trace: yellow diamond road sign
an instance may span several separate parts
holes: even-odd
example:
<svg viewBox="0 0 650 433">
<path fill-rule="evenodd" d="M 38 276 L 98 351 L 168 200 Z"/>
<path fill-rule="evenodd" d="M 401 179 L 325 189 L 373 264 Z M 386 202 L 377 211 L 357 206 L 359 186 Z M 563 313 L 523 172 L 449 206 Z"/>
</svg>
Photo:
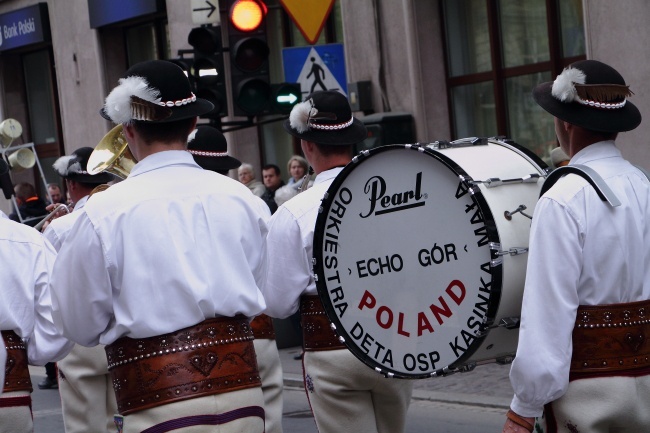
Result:
<svg viewBox="0 0 650 433">
<path fill-rule="evenodd" d="M 335 0 L 280 0 L 285 10 L 290 16 L 305 38 L 311 45 L 315 44 L 319 37 L 323 27 L 329 15 L 334 4 Z"/>
</svg>

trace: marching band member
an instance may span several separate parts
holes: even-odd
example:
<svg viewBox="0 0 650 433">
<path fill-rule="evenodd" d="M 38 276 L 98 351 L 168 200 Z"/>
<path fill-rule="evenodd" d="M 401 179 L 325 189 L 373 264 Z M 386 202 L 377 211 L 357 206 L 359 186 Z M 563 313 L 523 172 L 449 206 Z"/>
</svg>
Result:
<svg viewBox="0 0 650 433">
<path fill-rule="evenodd" d="M 264 313 L 252 319 L 251 325 L 255 339 L 254 344 L 263 391 L 265 415 L 265 433 L 282 433 L 283 399 L 282 401 L 283 381 L 282 368 L 279 353 L 276 342 L 272 319 Z M 225 137 L 218 129 L 205 125 L 197 127 L 190 135 L 188 141 L 188 150 L 193 156 L 195 161 L 204 169 L 214 171 L 226 176 L 230 170 L 241 166 L 241 161 L 227 154 L 227 142 Z M 267 219 L 271 216 L 268 210 Z"/>
<path fill-rule="evenodd" d="M 193 431 L 206 425 L 220 432 L 262 432 L 264 428 L 263 400 L 249 320 L 265 309 L 264 299 L 259 288 L 266 276 L 266 214 L 244 185 L 232 179 L 200 168 L 186 150 L 187 138 L 196 125 L 197 117 L 214 109 L 211 103 L 195 96 L 182 69 L 168 61 L 157 60 L 138 63 L 129 69 L 107 98 L 101 115 L 121 125 L 131 153 L 138 162 L 125 180 L 90 198 L 58 254 L 52 284 L 55 322 L 69 339 L 86 346 L 104 344 L 120 415 L 114 417 L 118 430 L 125 432 L 158 431 Z"/>
<path fill-rule="evenodd" d="M 267 302 L 267 313 L 273 317 L 284 318 L 296 312 L 300 306 L 302 314 L 304 357 L 303 364 L 305 387 L 318 429 L 321 433 L 370 432 L 403 432 L 412 390 L 412 381 L 383 378 L 355 357 L 334 335 L 318 297 L 312 267 L 314 229 L 321 200 L 336 176 L 352 158 L 352 146 L 366 138 L 366 127 L 358 120 L 353 118 L 349 103 L 343 94 L 335 91 L 318 91 L 294 107 L 284 127 L 290 134 L 301 139 L 302 150 L 317 176 L 312 187 L 284 203 L 271 218 L 267 240 L 269 259 L 269 277 L 263 293 Z"/>
<path fill-rule="evenodd" d="M 86 347 L 76 344 L 72 351 L 58 363 L 59 382 L 63 419 L 66 433 L 83 433 L 91 431 L 115 432 L 113 417 L 117 411 L 117 406 L 108 369 L 104 346 Z M 46 227 L 43 234 L 58 252 L 80 214 L 93 190 L 98 185 L 111 182 L 115 177 L 106 172 L 95 175 L 89 174 L 87 170 L 88 159 L 93 151 L 92 147 L 83 147 L 76 150 L 70 155 L 58 158 L 53 165 L 54 169 L 64 180 L 74 206 L 73 212 L 56 218 Z"/>
<path fill-rule="evenodd" d="M 33 421 L 31 409 L 32 402 L 30 394 L 33 389 L 27 364 L 43 365 L 47 362 L 59 360 L 71 350 L 73 345 L 60 335 L 52 320 L 52 310 L 49 284 L 56 253 L 51 244 L 37 231 L 30 227 L 2 217 L 0 221 L 0 295 L 0 328 L 6 353 L 6 362 L 2 362 L 0 367 L 5 374 L 4 389 L 0 397 L 0 432 L 22 433 L 33 432 Z"/>
<path fill-rule="evenodd" d="M 543 415 L 546 432 L 620 433 L 650 431 L 648 404 L 650 400 L 650 354 L 648 313 L 650 309 L 650 237 L 648 218 L 650 214 L 650 185 L 644 173 L 623 158 L 614 141 L 618 133 L 636 128 L 642 122 L 639 110 L 627 99 L 631 93 L 622 76 L 610 66 L 593 59 L 570 64 L 554 81 L 538 85 L 533 91 L 534 101 L 555 117 L 555 130 L 561 147 L 570 158 L 570 166 L 556 170 L 585 170 L 594 172 L 589 177 L 607 186 L 621 204 L 615 207 L 600 199 L 596 189 L 581 176 L 570 174 L 559 179 L 541 198 L 535 207 L 530 234 L 530 246 L 521 315 L 521 326 L 516 357 L 511 368 L 510 379 L 515 393 L 503 432 L 533 431 L 534 418 Z"/>
</svg>

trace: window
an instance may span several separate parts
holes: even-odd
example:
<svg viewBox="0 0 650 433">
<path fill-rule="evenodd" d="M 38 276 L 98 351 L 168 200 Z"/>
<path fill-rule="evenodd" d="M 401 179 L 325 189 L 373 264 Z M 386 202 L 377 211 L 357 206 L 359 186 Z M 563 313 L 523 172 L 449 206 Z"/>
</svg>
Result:
<svg viewBox="0 0 650 433">
<path fill-rule="evenodd" d="M 552 117 L 542 110 L 532 99 L 531 91 L 540 82 L 552 80 L 568 64 L 585 58 L 585 43 L 581 0 L 442 0 L 448 85 L 453 138 L 503 135 L 530 149 L 540 157 L 547 158 L 556 143 Z"/>
</svg>

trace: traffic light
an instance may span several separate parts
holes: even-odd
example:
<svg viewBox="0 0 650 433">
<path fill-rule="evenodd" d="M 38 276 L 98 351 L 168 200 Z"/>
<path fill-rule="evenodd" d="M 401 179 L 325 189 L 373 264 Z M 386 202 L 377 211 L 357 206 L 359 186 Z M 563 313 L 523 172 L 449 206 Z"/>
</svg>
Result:
<svg viewBox="0 0 650 433">
<path fill-rule="evenodd" d="M 383 113 L 377 113 L 365 116 L 360 119 L 366 127 L 368 135 L 366 139 L 362 142 L 357 144 L 354 149 L 354 153 L 390 144 L 403 144 L 415 142 L 415 134 L 412 114 L 404 112 L 385 112 Z"/>
<path fill-rule="evenodd" d="M 294 106 L 302 100 L 301 87 L 300 83 L 280 83 L 271 85 L 271 97 L 269 111 L 270 114 L 289 114 Z"/>
<path fill-rule="evenodd" d="M 228 0 L 228 24 L 229 48 L 231 63 L 231 80 L 234 116 L 255 116 L 269 111 L 269 104 L 272 94 L 270 83 L 268 58 L 270 52 L 267 40 L 265 19 L 267 11 L 266 5 L 260 0 Z"/>
<path fill-rule="evenodd" d="M 220 26 L 203 26 L 192 29 L 188 36 L 188 42 L 193 48 L 194 57 L 190 71 L 190 80 L 195 87 L 196 96 L 212 102 L 215 107 L 212 111 L 201 116 L 210 119 L 217 119 L 228 115 L 226 84 L 224 69 L 222 40 Z"/>
</svg>

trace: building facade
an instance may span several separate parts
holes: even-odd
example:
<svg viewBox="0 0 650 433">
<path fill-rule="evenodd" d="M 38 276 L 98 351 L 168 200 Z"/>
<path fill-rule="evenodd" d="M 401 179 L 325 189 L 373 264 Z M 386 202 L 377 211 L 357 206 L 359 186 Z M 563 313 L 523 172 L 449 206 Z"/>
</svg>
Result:
<svg viewBox="0 0 650 433">
<path fill-rule="evenodd" d="M 410 113 L 415 142 L 450 140 L 470 136 L 507 136 L 546 159 L 555 143 L 552 122 L 533 102 L 529 92 L 536 83 L 550 80 L 569 62 L 586 58 L 604 61 L 619 70 L 636 94 L 631 98 L 643 114 L 650 113 L 650 63 L 640 52 L 650 36 L 645 20 L 650 14 L 650 3 L 644 0 L 616 1 L 616 8 L 608 0 L 335 0 L 317 44 L 343 44 L 347 83 L 370 82 L 370 107 L 356 114 L 361 117 L 374 113 Z M 51 168 L 53 160 L 82 146 L 95 146 L 112 126 L 97 114 L 108 92 L 116 85 L 119 77 L 129 66 L 141 60 L 177 58 L 180 50 L 189 50 L 188 33 L 198 25 L 193 21 L 192 2 L 179 0 L 0 0 L 0 119 L 15 118 L 24 128 L 20 143 L 34 143 L 41 167 L 12 173 L 13 182 L 26 181 L 36 184 L 44 195 L 44 183 L 60 181 Z M 255 166 L 259 178 L 261 165 L 272 162 L 284 168 L 289 157 L 299 151 L 299 144 L 285 133 L 277 116 L 261 116 L 250 128 L 226 128 L 230 154 Z M 267 33 L 271 50 L 269 62 L 271 82 L 285 82 L 282 58 L 284 48 L 309 46 L 278 0 L 268 0 Z M 626 157 L 650 170 L 650 147 L 645 145 L 645 132 L 650 130 L 649 120 L 634 131 L 622 134 L 617 141 Z M 226 0 L 221 0 L 220 11 L 224 41 L 227 16 Z M 10 212 L 11 202 L 0 196 L 0 209 Z M 226 117 L 223 124 L 237 124 L 237 118 Z"/>
</svg>

